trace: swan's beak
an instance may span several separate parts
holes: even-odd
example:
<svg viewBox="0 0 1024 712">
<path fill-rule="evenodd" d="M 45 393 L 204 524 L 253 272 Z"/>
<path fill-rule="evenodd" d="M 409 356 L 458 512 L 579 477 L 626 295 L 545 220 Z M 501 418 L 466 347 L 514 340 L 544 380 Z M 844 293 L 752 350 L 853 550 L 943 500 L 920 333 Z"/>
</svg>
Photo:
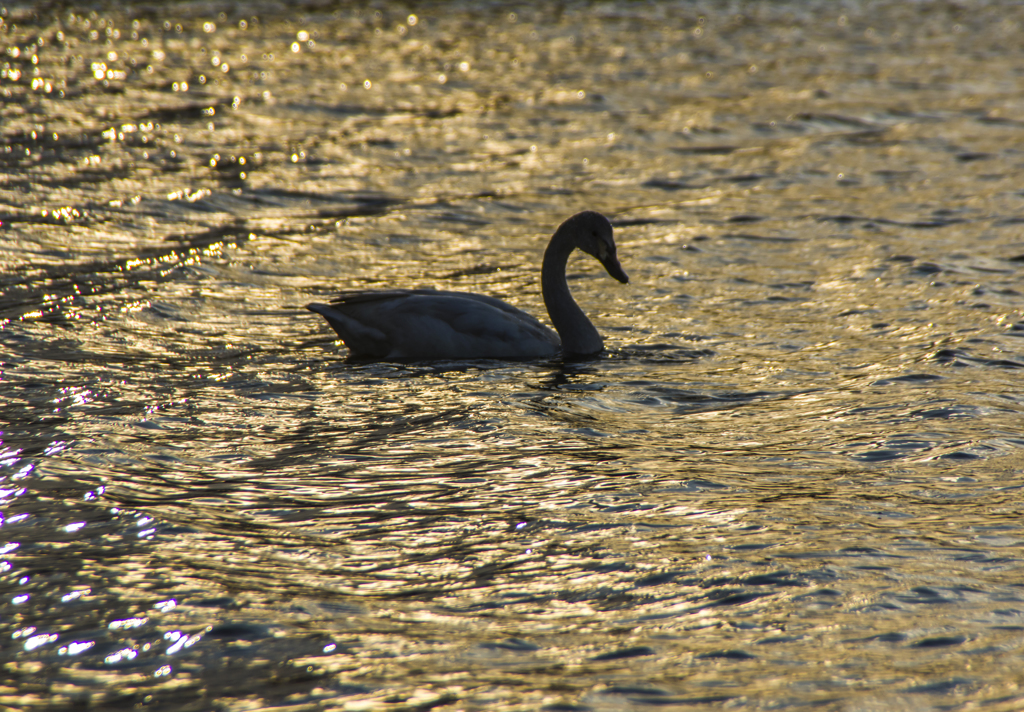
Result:
<svg viewBox="0 0 1024 712">
<path fill-rule="evenodd" d="M 611 276 L 621 283 L 628 283 L 629 279 L 614 254 L 607 254 L 604 258 L 600 260 L 608 273 Z"/>
</svg>

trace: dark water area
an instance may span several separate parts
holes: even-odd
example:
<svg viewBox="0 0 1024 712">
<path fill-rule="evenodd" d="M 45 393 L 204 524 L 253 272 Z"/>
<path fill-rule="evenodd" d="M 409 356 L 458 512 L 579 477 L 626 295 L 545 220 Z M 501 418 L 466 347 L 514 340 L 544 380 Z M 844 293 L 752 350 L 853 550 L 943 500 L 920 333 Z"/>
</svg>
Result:
<svg viewBox="0 0 1024 712">
<path fill-rule="evenodd" d="M 530 710 L 809 709 L 838 711 L 1024 709 L 1024 9 L 1019 2 L 779 3 L 366 4 L 215 3 L 7 3 L 0 16 L 0 707 L 31 710 Z M 629 284 L 620 286 L 585 256 L 570 261 L 571 290 L 604 336 L 607 352 L 591 360 L 386 363 L 350 360 L 325 321 L 302 308 L 345 288 L 422 287 L 489 293 L 546 320 L 539 284 L 540 254 L 554 227 L 583 208 L 610 217 Z"/>
</svg>

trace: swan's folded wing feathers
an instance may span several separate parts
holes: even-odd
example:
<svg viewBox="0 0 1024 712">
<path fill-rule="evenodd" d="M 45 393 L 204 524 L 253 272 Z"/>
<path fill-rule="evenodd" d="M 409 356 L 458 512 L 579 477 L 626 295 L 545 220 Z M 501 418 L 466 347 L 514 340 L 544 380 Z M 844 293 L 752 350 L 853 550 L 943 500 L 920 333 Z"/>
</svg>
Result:
<svg viewBox="0 0 1024 712">
<path fill-rule="evenodd" d="M 491 305 L 474 300 L 451 299 L 446 322 L 457 332 L 472 338 L 484 340 L 494 340 L 513 343 L 525 336 L 527 321 L 519 317 L 521 313 L 497 310 Z"/>
<path fill-rule="evenodd" d="M 399 359 L 494 358 L 529 358 L 553 355 L 561 345 L 558 336 L 530 315 L 495 298 L 482 295 L 424 289 L 343 292 L 331 301 L 331 305 L 310 305 L 310 309 L 324 315 L 354 354 Z"/>
<path fill-rule="evenodd" d="M 424 323 L 409 326 L 414 331 L 425 327 L 431 340 L 442 338 L 451 345 L 457 344 L 457 352 L 474 354 L 480 357 L 522 356 L 541 355 L 557 350 L 559 342 L 556 334 L 529 315 L 493 298 L 478 299 L 476 295 L 449 292 L 420 293 L 402 302 L 402 306 L 408 309 L 408 316 Z"/>
</svg>

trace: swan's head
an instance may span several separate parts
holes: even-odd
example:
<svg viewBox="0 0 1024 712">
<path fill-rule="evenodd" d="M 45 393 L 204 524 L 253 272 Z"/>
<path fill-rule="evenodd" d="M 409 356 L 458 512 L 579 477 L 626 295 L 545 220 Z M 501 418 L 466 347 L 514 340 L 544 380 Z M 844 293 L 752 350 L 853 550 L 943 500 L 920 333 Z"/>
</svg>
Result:
<svg viewBox="0 0 1024 712">
<path fill-rule="evenodd" d="M 609 275 L 622 283 L 628 283 L 628 278 L 617 258 L 612 225 L 606 217 L 596 211 L 584 211 L 569 218 L 559 228 L 559 232 L 566 231 L 574 246 L 596 258 L 605 268 Z"/>
</svg>

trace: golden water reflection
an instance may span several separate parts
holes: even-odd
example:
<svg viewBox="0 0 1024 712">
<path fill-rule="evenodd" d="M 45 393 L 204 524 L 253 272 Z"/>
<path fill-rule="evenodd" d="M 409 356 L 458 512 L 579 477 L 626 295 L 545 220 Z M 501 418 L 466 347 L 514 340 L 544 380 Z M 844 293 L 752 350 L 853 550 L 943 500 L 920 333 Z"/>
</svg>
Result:
<svg viewBox="0 0 1024 712">
<path fill-rule="evenodd" d="M 727 8 L 609 3 L 554 9 L 424 5 L 410 8 L 122 7 L 91 11 L 15 5 L 0 13 L 0 399 L 0 624 L 5 661 L 0 703 L 22 708 L 143 706 L 164 709 L 632 709 L 666 707 L 1019 708 L 1021 513 L 1021 228 L 1018 5 L 980 2 L 960 6 L 751 4 Z M 543 317 L 536 260 L 551 227 L 583 207 L 608 213 L 631 284 L 610 291 L 587 260 L 570 262 L 571 287 L 610 345 L 603 358 L 586 362 L 398 364 L 354 363 L 303 305 L 343 288 L 428 286 L 493 294 Z"/>
</svg>

